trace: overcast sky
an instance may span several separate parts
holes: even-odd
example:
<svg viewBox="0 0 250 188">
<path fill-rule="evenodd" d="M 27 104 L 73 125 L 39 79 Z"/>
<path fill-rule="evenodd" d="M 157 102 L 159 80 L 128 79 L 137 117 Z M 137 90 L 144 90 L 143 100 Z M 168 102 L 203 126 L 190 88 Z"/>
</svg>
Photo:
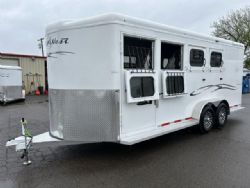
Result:
<svg viewBox="0 0 250 188">
<path fill-rule="evenodd" d="M 222 16 L 226 15 L 230 10 L 234 10 L 250 4 L 250 0 L 0 0 L 0 52 L 31 54 L 42 54 L 38 47 L 37 39 L 45 35 L 45 29 L 47 24 L 53 22 L 65 19 L 83 18 L 109 12 L 116 12 L 125 14 L 136 17 L 143 18 L 162 23 L 206 34 L 210 34 L 212 30 L 210 27 L 213 22 Z"/>
</svg>

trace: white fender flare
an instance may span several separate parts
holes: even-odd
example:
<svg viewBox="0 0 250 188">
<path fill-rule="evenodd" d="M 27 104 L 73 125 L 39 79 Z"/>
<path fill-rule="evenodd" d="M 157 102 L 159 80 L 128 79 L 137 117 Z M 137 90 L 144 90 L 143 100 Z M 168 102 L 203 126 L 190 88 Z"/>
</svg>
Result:
<svg viewBox="0 0 250 188">
<path fill-rule="evenodd" d="M 198 102 L 197 104 L 196 102 L 196 106 L 195 104 L 192 112 L 192 118 L 193 118 L 199 121 L 200 120 L 200 116 L 203 109 L 207 104 L 213 104 L 216 108 L 221 102 L 222 101 L 226 99 L 219 98 L 215 98 L 213 99 L 203 100 Z"/>
</svg>

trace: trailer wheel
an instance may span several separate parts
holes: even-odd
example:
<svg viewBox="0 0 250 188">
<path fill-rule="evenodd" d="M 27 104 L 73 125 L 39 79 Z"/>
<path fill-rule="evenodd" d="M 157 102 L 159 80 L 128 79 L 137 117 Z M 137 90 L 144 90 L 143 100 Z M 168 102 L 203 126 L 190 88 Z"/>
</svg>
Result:
<svg viewBox="0 0 250 188">
<path fill-rule="evenodd" d="M 217 108 L 216 112 L 215 121 L 216 128 L 220 128 L 220 129 L 224 127 L 227 121 L 228 112 L 228 108 L 227 105 L 226 105 L 223 103 L 221 103 Z"/>
<path fill-rule="evenodd" d="M 209 106 L 205 106 L 202 111 L 201 115 L 200 116 L 200 122 L 198 126 L 201 133 L 207 133 L 211 130 L 215 123 L 214 112 L 214 110 Z"/>
</svg>

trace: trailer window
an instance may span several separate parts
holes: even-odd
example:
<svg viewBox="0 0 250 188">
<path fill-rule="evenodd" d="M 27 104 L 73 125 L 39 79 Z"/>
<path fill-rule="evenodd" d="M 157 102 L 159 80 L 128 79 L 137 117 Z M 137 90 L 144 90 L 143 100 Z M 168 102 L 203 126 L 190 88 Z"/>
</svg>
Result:
<svg viewBox="0 0 250 188">
<path fill-rule="evenodd" d="M 153 77 L 149 77 L 150 76 L 146 77 L 133 77 L 130 79 L 131 95 L 133 98 L 137 98 L 144 97 L 153 96 L 154 94 L 154 81 Z"/>
<path fill-rule="evenodd" d="M 211 55 L 210 62 L 210 66 L 213 67 L 221 67 L 222 61 L 222 53 L 216 52 L 212 52 Z"/>
<path fill-rule="evenodd" d="M 172 44 L 163 42 L 162 44 L 161 42 L 161 69 L 181 69 L 182 63 L 182 46 L 180 45 Z"/>
<path fill-rule="evenodd" d="M 168 76 L 166 79 L 167 94 L 170 95 L 182 94 L 184 91 L 184 80 L 182 76 Z"/>
<path fill-rule="evenodd" d="M 153 69 L 153 41 L 146 39 L 131 37 L 124 36 L 124 68 L 127 69 Z"/>
<path fill-rule="evenodd" d="M 179 95 L 184 93 L 184 72 L 166 72 L 165 83 L 166 84 L 165 87 L 166 92 L 165 95 L 170 96 L 175 95 Z"/>
<path fill-rule="evenodd" d="M 190 65 L 193 66 L 198 67 L 202 67 L 204 64 L 204 52 L 203 50 L 195 49 L 191 49 L 190 52 Z"/>
</svg>

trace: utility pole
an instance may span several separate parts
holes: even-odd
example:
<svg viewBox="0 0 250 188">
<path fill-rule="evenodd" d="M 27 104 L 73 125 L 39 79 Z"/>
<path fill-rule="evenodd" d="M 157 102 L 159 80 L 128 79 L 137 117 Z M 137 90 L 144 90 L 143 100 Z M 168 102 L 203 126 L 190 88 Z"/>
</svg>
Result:
<svg viewBox="0 0 250 188">
<path fill-rule="evenodd" d="M 44 58 L 44 54 L 43 43 L 44 38 L 41 38 L 37 40 L 41 43 L 38 44 L 39 47 L 42 51 L 42 55 Z"/>
<path fill-rule="evenodd" d="M 44 74 L 45 78 L 45 92 L 46 94 L 48 90 L 48 86 L 47 73 L 47 61 L 45 58 L 44 64 L 45 72 L 45 76 Z M 44 38 L 40 38 L 39 40 L 38 38 L 39 44 L 38 45 L 39 47 L 42 51 L 42 55 L 44 58 L 44 53 L 43 42 Z"/>
</svg>

